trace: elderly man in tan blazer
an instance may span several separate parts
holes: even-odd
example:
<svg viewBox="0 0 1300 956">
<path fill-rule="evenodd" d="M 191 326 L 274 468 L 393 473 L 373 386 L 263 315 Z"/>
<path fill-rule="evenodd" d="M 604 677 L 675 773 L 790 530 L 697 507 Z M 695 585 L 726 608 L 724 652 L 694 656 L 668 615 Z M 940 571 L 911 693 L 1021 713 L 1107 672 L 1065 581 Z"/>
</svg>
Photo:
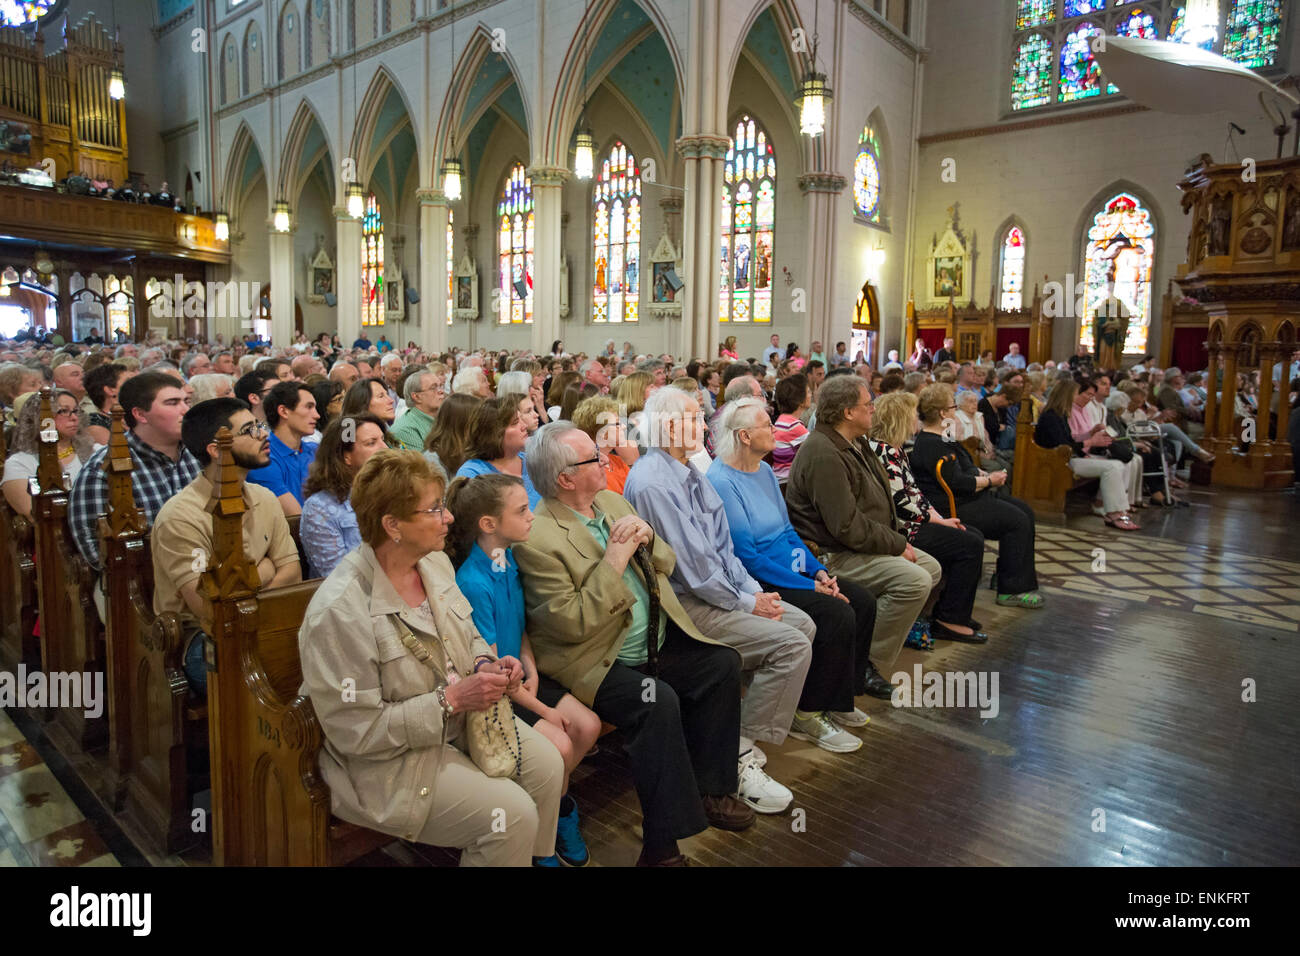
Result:
<svg viewBox="0 0 1300 956">
<path fill-rule="evenodd" d="M 543 496 L 528 541 L 513 548 L 524 586 L 528 631 L 539 670 L 564 685 L 603 719 L 622 730 L 643 812 L 643 849 L 637 865 L 686 865 L 675 841 L 702 831 L 708 824 L 737 831 L 753 824 L 753 810 L 736 798 L 741 683 L 739 654 L 701 635 L 674 595 L 668 579 L 676 561 L 672 551 L 621 496 L 605 490 L 607 459 L 590 437 L 568 421 L 545 424 L 529 441 L 524 454 L 534 485 Z M 650 582 L 642 569 L 653 564 Z"/>
</svg>

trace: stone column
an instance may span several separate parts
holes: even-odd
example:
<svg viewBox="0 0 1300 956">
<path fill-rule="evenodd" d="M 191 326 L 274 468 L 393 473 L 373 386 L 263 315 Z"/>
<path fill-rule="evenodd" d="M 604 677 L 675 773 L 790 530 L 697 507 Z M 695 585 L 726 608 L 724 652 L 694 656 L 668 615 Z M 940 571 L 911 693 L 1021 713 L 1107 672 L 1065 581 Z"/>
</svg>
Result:
<svg viewBox="0 0 1300 956">
<path fill-rule="evenodd" d="M 345 207 L 336 206 L 333 210 L 336 221 L 336 245 L 335 264 L 337 303 L 337 318 L 336 327 L 343 348 L 349 348 L 359 335 L 361 328 L 361 278 L 360 274 L 362 222 L 349 216 Z"/>
<path fill-rule="evenodd" d="M 532 349 L 538 355 L 546 355 L 554 339 L 562 339 L 560 310 L 561 304 L 561 287 L 563 186 L 570 176 L 569 169 L 556 166 L 533 166 L 528 171 L 532 186 L 534 205 L 534 250 L 533 281 L 534 313 L 532 333 Z M 493 321 L 500 317 L 492 314 Z"/>
<path fill-rule="evenodd" d="M 269 238 L 269 271 L 271 287 L 271 340 L 274 348 L 281 349 L 291 346 L 294 336 L 295 301 L 294 296 L 293 242 L 294 230 L 282 233 L 271 227 Z"/>
<path fill-rule="evenodd" d="M 803 336 L 803 347 L 808 350 L 814 340 L 822 341 L 823 348 L 833 350 L 836 337 L 833 333 L 834 317 L 831 310 L 834 299 L 834 279 L 837 263 L 836 245 L 835 210 L 840 195 L 849 182 L 845 177 L 829 171 L 817 171 L 800 176 L 798 183 L 805 200 L 807 239 L 806 277 L 801 285 L 806 291 Z M 839 338 L 850 340 L 851 328 Z"/>
<path fill-rule="evenodd" d="M 682 359 L 715 360 L 720 336 L 718 317 L 720 284 L 718 260 L 721 229 L 720 203 L 724 160 L 731 141 L 725 134 L 701 134 L 679 138 L 676 146 L 684 159 L 685 183 L 683 223 L 683 265 L 681 277 L 686 284 L 679 296 L 682 302 Z"/>
<path fill-rule="evenodd" d="M 417 307 L 420 326 L 419 341 L 423 350 L 435 354 L 442 352 L 447 346 L 446 240 L 449 206 L 444 193 L 439 189 L 418 189 L 416 195 L 419 205 L 419 261 L 418 276 L 420 300 Z"/>
</svg>

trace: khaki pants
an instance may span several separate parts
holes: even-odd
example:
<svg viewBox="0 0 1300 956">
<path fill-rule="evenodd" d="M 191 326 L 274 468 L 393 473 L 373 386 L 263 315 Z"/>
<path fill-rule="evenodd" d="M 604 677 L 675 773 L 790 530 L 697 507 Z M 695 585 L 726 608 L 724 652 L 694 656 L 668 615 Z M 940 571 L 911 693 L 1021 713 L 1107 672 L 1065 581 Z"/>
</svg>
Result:
<svg viewBox="0 0 1300 956">
<path fill-rule="evenodd" d="M 424 844 L 462 848 L 461 866 L 530 866 L 532 858 L 553 856 L 564 768 L 560 754 L 551 742 L 516 717 L 523 760 L 518 779 L 487 777 L 460 748 L 444 744 L 432 796 L 436 802 L 416 840 Z M 462 738 L 455 743 L 467 746 Z"/>
<path fill-rule="evenodd" d="M 877 599 L 877 611 L 869 657 L 875 669 L 887 678 L 913 624 L 922 610 L 930 593 L 939 583 L 942 573 L 939 563 L 929 554 L 914 548 L 916 559 L 914 563 L 901 556 L 873 555 L 847 551 L 825 552 L 819 559 L 832 575 L 845 577 L 868 588 Z"/>
</svg>

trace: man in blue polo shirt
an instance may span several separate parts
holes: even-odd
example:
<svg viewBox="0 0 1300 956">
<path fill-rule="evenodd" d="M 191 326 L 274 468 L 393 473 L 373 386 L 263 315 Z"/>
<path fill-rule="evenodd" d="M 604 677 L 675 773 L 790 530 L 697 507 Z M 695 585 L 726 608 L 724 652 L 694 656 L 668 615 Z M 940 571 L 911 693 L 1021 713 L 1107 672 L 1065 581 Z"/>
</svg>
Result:
<svg viewBox="0 0 1300 956">
<path fill-rule="evenodd" d="M 267 424 L 271 427 L 269 465 L 249 472 L 246 480 L 267 488 L 276 493 L 286 517 L 301 514 L 303 499 L 303 486 L 317 450 L 317 444 L 303 442 L 305 437 L 314 434 L 319 415 L 311 390 L 296 380 L 276 384 L 262 399 Z"/>
</svg>

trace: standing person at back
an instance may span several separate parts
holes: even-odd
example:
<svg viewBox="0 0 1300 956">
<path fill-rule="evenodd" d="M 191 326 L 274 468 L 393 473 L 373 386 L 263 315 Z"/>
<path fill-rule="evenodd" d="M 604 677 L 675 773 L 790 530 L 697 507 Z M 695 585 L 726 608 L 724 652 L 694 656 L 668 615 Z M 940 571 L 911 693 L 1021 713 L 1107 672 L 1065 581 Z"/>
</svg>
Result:
<svg viewBox="0 0 1300 956">
<path fill-rule="evenodd" d="M 265 395 L 264 404 L 267 424 L 271 428 L 269 465 L 249 472 L 248 480 L 268 488 L 277 495 L 286 516 L 300 515 L 304 500 L 303 487 L 319 445 L 303 441 L 315 432 L 315 426 L 319 416 L 310 387 L 290 380 L 276 385 Z"/>
</svg>

